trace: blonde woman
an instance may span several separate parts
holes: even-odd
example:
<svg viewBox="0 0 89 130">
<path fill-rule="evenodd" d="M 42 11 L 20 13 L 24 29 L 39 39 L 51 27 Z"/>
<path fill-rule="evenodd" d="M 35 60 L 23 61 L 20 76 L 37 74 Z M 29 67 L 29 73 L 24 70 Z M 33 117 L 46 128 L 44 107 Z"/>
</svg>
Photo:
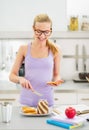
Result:
<svg viewBox="0 0 89 130">
<path fill-rule="evenodd" d="M 30 43 L 26 45 L 23 45 L 19 48 L 16 59 L 11 71 L 9 78 L 12 82 L 17 83 L 19 83 L 22 87 L 20 97 L 20 103 L 22 104 L 36 107 L 39 100 L 41 99 L 45 99 L 48 101 L 49 105 L 50 106 L 54 105 L 53 91 L 53 87 L 56 86 L 58 86 L 62 81 L 60 78 L 60 62 L 61 52 L 60 50 L 53 42 L 49 41 L 49 38 L 52 32 L 52 22 L 48 15 L 46 14 L 40 14 L 35 17 L 33 24 L 34 37 L 33 41 L 30 41 Z M 24 61 L 25 65 L 25 75 L 24 77 L 18 76 L 18 72 L 20 68 L 23 61 Z M 42 94 L 42 96 L 41 97 L 33 93 L 35 90 Z"/>
</svg>

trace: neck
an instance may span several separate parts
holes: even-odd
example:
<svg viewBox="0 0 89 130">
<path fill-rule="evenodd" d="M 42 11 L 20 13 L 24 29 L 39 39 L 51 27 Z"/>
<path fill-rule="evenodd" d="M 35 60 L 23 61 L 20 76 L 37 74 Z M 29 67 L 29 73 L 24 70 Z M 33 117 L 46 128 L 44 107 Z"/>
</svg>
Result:
<svg viewBox="0 0 89 130">
<path fill-rule="evenodd" d="M 44 48 L 46 46 L 46 42 L 37 42 L 33 41 L 32 44 L 34 48 L 35 46 L 39 48 Z"/>
</svg>

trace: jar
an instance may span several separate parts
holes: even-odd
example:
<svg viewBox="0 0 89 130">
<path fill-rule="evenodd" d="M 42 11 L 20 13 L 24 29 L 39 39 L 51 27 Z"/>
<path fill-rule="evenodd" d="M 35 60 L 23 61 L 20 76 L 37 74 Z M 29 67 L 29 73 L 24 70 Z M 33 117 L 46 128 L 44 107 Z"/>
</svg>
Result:
<svg viewBox="0 0 89 130">
<path fill-rule="evenodd" d="M 88 30 L 89 32 L 89 16 L 85 15 L 83 15 L 82 18 L 81 30 L 86 31 Z"/>
<path fill-rule="evenodd" d="M 76 16 L 72 16 L 71 18 L 70 16 L 70 21 L 69 30 L 73 31 L 77 31 L 79 28 L 78 20 L 78 16 L 74 17 Z"/>
</svg>

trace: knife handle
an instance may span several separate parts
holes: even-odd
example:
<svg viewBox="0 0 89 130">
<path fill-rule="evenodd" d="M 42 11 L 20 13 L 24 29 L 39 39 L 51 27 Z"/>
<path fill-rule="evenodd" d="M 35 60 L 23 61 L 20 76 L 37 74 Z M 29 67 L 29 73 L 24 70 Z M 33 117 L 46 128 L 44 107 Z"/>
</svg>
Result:
<svg viewBox="0 0 89 130">
<path fill-rule="evenodd" d="M 84 110 L 80 113 L 83 114 L 89 113 L 89 110 Z"/>
</svg>

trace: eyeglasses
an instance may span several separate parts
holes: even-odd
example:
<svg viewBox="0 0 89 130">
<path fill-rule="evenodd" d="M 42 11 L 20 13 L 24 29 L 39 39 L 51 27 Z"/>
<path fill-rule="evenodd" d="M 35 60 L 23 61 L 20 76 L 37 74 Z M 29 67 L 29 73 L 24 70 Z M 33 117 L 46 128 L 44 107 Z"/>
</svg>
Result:
<svg viewBox="0 0 89 130">
<path fill-rule="evenodd" d="M 52 30 L 48 30 L 44 31 L 36 29 L 34 29 L 36 35 L 41 36 L 43 33 L 45 36 L 49 36 L 52 32 Z"/>
</svg>

